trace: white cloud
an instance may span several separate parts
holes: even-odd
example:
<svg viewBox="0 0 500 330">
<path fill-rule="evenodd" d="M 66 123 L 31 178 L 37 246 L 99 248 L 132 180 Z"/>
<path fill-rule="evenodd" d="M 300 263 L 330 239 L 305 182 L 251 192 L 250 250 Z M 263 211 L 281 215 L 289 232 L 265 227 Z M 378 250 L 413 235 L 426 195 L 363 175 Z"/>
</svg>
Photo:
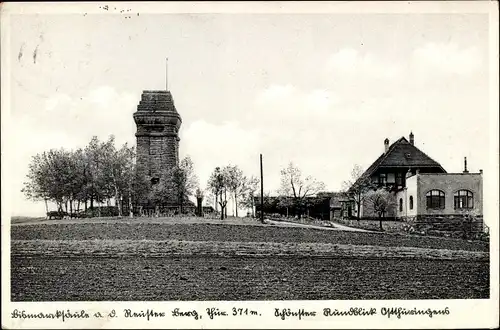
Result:
<svg viewBox="0 0 500 330">
<path fill-rule="evenodd" d="M 415 63 L 419 68 L 426 67 L 431 70 L 435 70 L 451 74 L 467 75 L 475 72 L 482 66 L 481 53 L 476 47 L 460 48 L 456 43 L 429 43 L 415 50 L 413 54 L 413 59 Z"/>
<path fill-rule="evenodd" d="M 351 71 L 355 69 L 356 65 L 359 60 L 358 53 L 356 50 L 349 48 L 345 48 L 332 55 L 328 63 L 329 68 L 332 69 L 347 71 Z"/>
<path fill-rule="evenodd" d="M 245 173 L 249 175 L 258 173 L 257 163 L 254 159 L 257 159 L 260 146 L 260 136 L 258 131 L 251 128 L 241 127 L 237 122 L 227 122 L 221 125 L 212 124 L 202 120 L 199 120 L 180 130 L 181 140 L 180 156 L 190 155 L 194 163 L 200 182 L 202 188 L 206 188 L 206 183 L 212 171 L 218 166 L 222 167 L 228 164 L 239 165 Z"/>
<path fill-rule="evenodd" d="M 92 103 L 99 105 L 100 107 L 107 108 L 112 105 L 112 103 L 119 101 L 120 94 L 113 88 L 109 86 L 101 86 L 89 92 L 87 96 L 87 100 Z"/>
<path fill-rule="evenodd" d="M 285 85 L 281 85 L 273 84 L 262 92 L 259 96 L 258 99 L 259 102 L 279 101 L 285 98 L 291 97 L 295 91 L 296 93 L 296 88 L 293 86 L 289 84 Z"/>
<path fill-rule="evenodd" d="M 339 98 L 329 90 L 325 89 L 319 89 L 307 91 L 303 91 L 291 85 L 272 85 L 259 93 L 256 98 L 254 110 L 251 115 L 254 117 L 266 116 L 266 122 L 271 123 L 277 121 L 284 121 L 307 120 L 317 118 L 317 116 L 333 115 L 333 106 L 339 103 Z"/>
<path fill-rule="evenodd" d="M 330 92 L 324 89 L 320 90 L 314 90 L 304 96 L 304 107 L 309 107 L 313 110 L 321 113 L 325 113 L 330 110 L 332 106 L 338 103 L 339 101 L 338 97 L 337 97 Z"/>
<path fill-rule="evenodd" d="M 401 68 L 396 64 L 385 61 L 381 58 L 371 53 L 362 54 L 355 49 L 349 48 L 344 48 L 332 55 L 327 62 L 327 70 L 336 74 L 340 74 L 347 78 L 350 77 L 357 77 L 365 79 L 369 78 L 378 79 L 392 79 L 401 75 Z"/>
<path fill-rule="evenodd" d="M 32 203 L 25 200 L 23 195 L 20 191 L 26 175 L 31 157 L 38 153 L 54 148 L 60 148 L 73 149 L 85 146 L 95 134 L 101 139 L 106 139 L 111 134 L 115 135 L 117 144 L 128 142 L 135 145 L 135 126 L 132 116 L 139 98 L 131 93 L 119 92 L 110 87 L 104 86 L 91 91 L 85 96 L 73 98 L 66 94 L 58 93 L 47 99 L 43 107 L 37 112 L 17 114 L 11 117 L 10 126 L 10 145 L 8 157 L 10 163 L 14 165 L 10 174 L 13 208 L 14 212 L 27 215 L 42 214 L 44 209 L 43 203 Z"/>
<path fill-rule="evenodd" d="M 126 92 L 120 92 L 109 86 L 101 86 L 80 97 L 71 97 L 66 94 L 58 93 L 45 100 L 45 107 L 39 112 L 29 115 L 22 115 L 15 121 L 21 131 L 29 135 L 32 129 L 26 129 L 27 125 L 34 124 L 38 125 L 43 124 L 50 129 L 51 134 L 57 133 L 64 136 L 71 140 L 78 141 L 78 145 L 85 144 L 94 134 L 103 139 L 107 138 L 110 134 L 114 134 L 118 143 L 133 142 L 135 126 L 132 115 L 141 96 Z M 60 146 L 60 141 L 54 140 L 52 146 Z"/>
<path fill-rule="evenodd" d="M 72 99 L 66 94 L 59 93 L 49 98 L 45 101 L 45 109 L 48 111 L 52 111 L 58 107 L 65 105 L 63 106 L 65 106 L 71 103 Z"/>
</svg>

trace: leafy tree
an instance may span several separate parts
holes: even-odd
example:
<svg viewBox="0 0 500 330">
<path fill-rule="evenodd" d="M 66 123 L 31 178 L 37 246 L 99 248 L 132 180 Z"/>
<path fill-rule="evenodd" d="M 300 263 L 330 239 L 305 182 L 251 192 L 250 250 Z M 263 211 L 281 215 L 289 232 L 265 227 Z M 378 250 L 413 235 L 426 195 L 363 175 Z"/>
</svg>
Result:
<svg viewBox="0 0 500 330">
<path fill-rule="evenodd" d="M 227 200 L 225 197 L 227 189 L 227 181 L 223 172 L 220 167 L 216 167 L 210 177 L 207 184 L 209 188 L 214 194 L 216 196 L 216 200 L 221 208 L 221 221 L 227 216 L 226 206 L 227 208 Z"/>
<path fill-rule="evenodd" d="M 232 193 L 232 197 L 234 202 L 234 206 L 236 214 L 233 213 L 233 217 L 235 214 L 238 218 L 238 203 L 244 195 L 247 189 L 247 179 L 244 175 L 242 170 L 237 166 L 232 166 L 230 165 L 225 168 L 225 170 L 228 190 Z"/>
<path fill-rule="evenodd" d="M 48 201 L 54 202 L 59 212 L 65 210 L 71 212 L 80 209 L 80 203 L 85 203 L 85 210 L 87 210 L 87 201 L 90 200 L 90 205 L 92 209 L 95 202 L 107 201 L 108 205 L 113 197 L 121 215 L 121 200 L 128 195 L 129 207 L 132 211 L 132 201 L 134 197 L 136 201 L 142 199 L 149 188 L 147 181 L 136 173 L 135 156 L 135 150 L 125 145 L 117 151 L 114 144 L 114 137 L 110 136 L 106 142 L 101 142 L 97 137 L 93 137 L 85 149 L 79 149 L 75 151 L 59 150 L 54 149 L 35 155 L 30 162 L 26 181 L 22 190 L 28 199 L 35 200 L 44 200 L 48 212 Z"/>
<path fill-rule="evenodd" d="M 383 230 L 382 219 L 389 213 L 393 212 L 397 205 L 396 199 L 394 194 L 382 188 L 383 189 L 373 190 L 366 194 L 366 202 L 367 206 L 372 208 L 374 212 L 378 215 L 379 219 L 380 230 Z"/>
<path fill-rule="evenodd" d="M 152 187 L 152 201 L 156 204 L 170 204 L 172 203 L 177 205 L 180 213 L 183 213 L 183 207 L 187 199 L 194 194 L 195 190 L 198 186 L 198 180 L 194 172 L 194 166 L 191 159 L 188 155 L 180 162 L 178 166 L 168 169 L 162 173 L 160 182 Z"/>
<path fill-rule="evenodd" d="M 290 162 L 287 167 L 281 170 L 281 182 L 279 192 L 279 194 L 282 200 L 291 201 L 299 218 L 300 218 L 308 198 L 314 196 L 325 188 L 324 183 L 313 178 L 312 176 L 302 177 L 302 173 L 300 169 Z"/>
<path fill-rule="evenodd" d="M 107 142 L 106 142 L 101 145 L 103 166 L 99 174 L 101 185 L 100 185 L 103 189 L 104 195 L 109 200 L 113 198 L 118 209 L 118 213 L 121 218 L 122 214 L 122 206 L 120 202 L 123 198 L 130 186 L 130 180 L 133 176 L 131 170 L 134 166 L 131 163 L 133 160 L 132 156 L 134 152 L 133 148 L 128 147 L 126 143 L 118 150 L 116 149 L 114 143 L 114 136 L 110 136 Z"/>
<path fill-rule="evenodd" d="M 216 209 L 215 200 L 215 197 L 212 191 L 206 191 L 208 190 L 204 191 L 204 204 L 208 206 L 210 206 L 215 205 L 214 207 L 214 211 Z"/>
<path fill-rule="evenodd" d="M 281 208 L 285 208 L 286 210 L 286 215 L 288 218 L 289 214 L 290 208 L 294 208 L 294 207 L 296 203 L 293 197 L 286 195 L 280 194 L 278 197 L 278 201 L 277 205 Z"/>
<path fill-rule="evenodd" d="M 25 182 L 22 190 L 27 198 L 34 200 L 44 200 L 46 205 L 46 210 L 48 213 L 48 208 L 47 201 L 53 201 L 57 206 L 59 212 L 63 212 L 63 205 L 67 213 L 69 204 L 71 213 L 74 199 L 77 198 L 78 192 L 82 189 L 83 181 L 78 170 L 78 158 L 75 153 L 62 149 L 58 150 L 52 149 L 50 151 L 35 155 L 29 165 L 29 170 L 27 176 L 28 181 Z"/>
<path fill-rule="evenodd" d="M 125 145 L 122 150 L 126 155 L 126 166 L 125 171 L 127 179 L 127 186 L 124 194 L 127 198 L 129 210 L 129 216 L 133 218 L 133 204 L 137 205 L 140 202 L 149 199 L 152 189 L 150 180 L 141 172 L 137 170 L 136 155 L 136 151 L 134 147 L 126 148 Z"/>
<path fill-rule="evenodd" d="M 260 214 L 260 212 L 264 212 L 266 209 L 268 210 L 273 208 L 274 204 L 273 199 L 270 195 L 269 193 L 264 193 L 263 197 L 261 198 L 260 190 L 254 197 L 256 209 L 259 208 L 259 211 L 257 215 L 258 217 Z"/>
<path fill-rule="evenodd" d="M 76 176 L 73 186 L 72 196 L 72 200 L 77 202 L 75 210 L 79 211 L 81 202 L 86 204 L 87 198 L 87 192 L 86 192 L 88 180 L 86 170 L 86 160 L 84 150 L 78 148 L 73 154 L 74 171 Z"/>
<path fill-rule="evenodd" d="M 357 220 L 360 221 L 360 212 L 361 206 L 366 198 L 366 194 L 374 188 L 371 182 L 370 177 L 362 175 L 365 174 L 363 170 L 359 165 L 355 165 L 351 173 L 351 179 L 343 182 L 343 189 L 346 195 L 350 197 L 355 203 L 357 210 Z"/>
<path fill-rule="evenodd" d="M 180 213 L 183 214 L 183 204 L 188 198 L 194 194 L 195 190 L 198 186 L 198 180 L 194 172 L 194 166 L 192 161 L 190 157 L 186 156 L 179 164 L 179 166 L 174 167 L 170 174 L 169 182 L 172 186 L 171 189 L 176 197 L 178 205 L 180 209 Z"/>
<path fill-rule="evenodd" d="M 254 209 L 255 205 L 255 199 L 256 193 L 259 187 L 259 183 L 260 183 L 259 179 L 254 176 L 251 176 L 246 182 L 246 188 L 244 194 L 243 193 L 241 204 L 245 207 L 250 208 L 252 211 L 252 217 L 255 217 L 255 213 Z"/>
<path fill-rule="evenodd" d="M 46 212 L 48 212 L 48 206 L 47 201 L 52 200 L 52 194 L 50 180 L 49 175 L 48 156 L 45 152 L 42 154 L 38 154 L 32 157 L 29 167 L 27 177 L 28 181 L 24 182 L 24 186 L 21 191 L 24 193 L 27 198 L 31 200 L 36 201 L 44 200 L 46 209 Z"/>
<path fill-rule="evenodd" d="M 103 177 L 101 174 L 103 163 L 102 144 L 97 137 L 98 136 L 93 136 L 91 140 L 85 149 L 88 173 L 88 186 L 87 190 L 89 195 L 90 203 L 90 208 L 93 209 L 94 207 L 94 201 L 101 203 L 103 202 L 104 198 L 103 186 L 102 181 Z"/>
</svg>

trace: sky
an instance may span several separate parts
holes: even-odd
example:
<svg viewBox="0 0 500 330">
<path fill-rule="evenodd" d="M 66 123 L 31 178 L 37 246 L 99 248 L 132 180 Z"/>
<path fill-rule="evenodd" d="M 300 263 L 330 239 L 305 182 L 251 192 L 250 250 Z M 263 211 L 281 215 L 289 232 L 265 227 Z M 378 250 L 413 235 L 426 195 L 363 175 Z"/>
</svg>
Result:
<svg viewBox="0 0 500 330">
<path fill-rule="evenodd" d="M 247 176 L 259 174 L 259 154 L 263 154 L 265 192 L 274 193 L 279 188 L 280 170 L 293 161 L 304 173 L 324 182 L 328 191 L 339 191 L 356 163 L 366 169 L 383 151 L 385 137 L 393 142 L 413 131 L 416 146 L 438 162 L 449 172 L 462 172 L 464 156 L 472 173 L 487 168 L 490 161 L 488 145 L 493 137 L 490 130 L 489 51 L 488 16 L 484 14 L 151 14 L 136 12 L 123 7 L 106 14 L 89 13 L 59 14 L 27 14 L 10 16 L 10 44 L 7 53 L 10 71 L 10 105 L 9 124 L 8 148 L 10 157 L 11 207 L 13 215 L 44 215 L 44 205 L 26 200 L 21 191 L 31 157 L 52 148 L 74 149 L 85 146 L 95 134 L 102 140 L 114 134 L 118 145 L 126 142 L 135 145 L 135 126 L 132 116 L 144 90 L 166 89 L 166 60 L 168 56 L 168 86 L 182 119 L 180 134 L 180 158 L 188 155 L 192 158 L 201 187 L 205 188 L 208 177 L 216 166 L 238 165 Z"/>
</svg>

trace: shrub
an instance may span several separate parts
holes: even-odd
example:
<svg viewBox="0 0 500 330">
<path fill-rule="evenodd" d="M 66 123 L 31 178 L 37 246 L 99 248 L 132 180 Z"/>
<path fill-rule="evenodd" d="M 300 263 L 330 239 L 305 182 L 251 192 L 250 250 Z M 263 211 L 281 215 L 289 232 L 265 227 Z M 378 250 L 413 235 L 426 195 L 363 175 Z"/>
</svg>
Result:
<svg viewBox="0 0 500 330">
<path fill-rule="evenodd" d="M 47 217 L 50 219 L 54 218 L 55 219 L 61 219 L 69 215 L 67 214 L 69 213 L 62 211 L 50 211 L 48 212 L 47 213 Z"/>
<path fill-rule="evenodd" d="M 488 242 L 490 238 L 489 232 L 480 232 L 478 233 L 477 234 L 476 239 L 483 241 Z"/>
</svg>

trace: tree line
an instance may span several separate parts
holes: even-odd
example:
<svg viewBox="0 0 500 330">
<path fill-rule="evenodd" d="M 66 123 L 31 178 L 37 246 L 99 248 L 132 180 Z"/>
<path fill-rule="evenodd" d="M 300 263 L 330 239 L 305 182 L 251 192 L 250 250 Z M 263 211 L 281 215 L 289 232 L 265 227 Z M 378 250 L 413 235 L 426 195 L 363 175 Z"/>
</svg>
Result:
<svg viewBox="0 0 500 330">
<path fill-rule="evenodd" d="M 216 210 L 220 209 L 221 220 L 227 217 L 227 205 L 228 197 L 232 200 L 236 211 L 235 215 L 238 216 L 238 205 L 252 209 L 252 217 L 255 217 L 255 206 L 260 204 L 260 193 L 258 191 L 260 180 L 254 176 L 247 177 L 239 167 L 234 165 L 229 165 L 222 168 L 217 166 L 213 171 L 207 183 L 207 191 L 210 195 L 210 199 L 215 205 Z M 292 210 L 293 214 L 300 217 L 310 202 L 310 197 L 314 197 L 325 188 L 324 183 L 315 179 L 311 176 L 303 176 L 302 172 L 297 166 L 290 162 L 287 166 L 280 171 L 280 187 L 277 191 L 278 204 L 281 207 Z M 270 196 L 264 196 L 264 200 L 269 200 Z"/>
<path fill-rule="evenodd" d="M 54 149 L 34 155 L 29 164 L 27 178 L 23 185 L 22 191 L 28 199 L 36 201 L 44 201 L 47 214 L 49 212 L 48 201 L 56 204 L 58 212 L 72 213 L 82 210 L 100 213 L 101 208 L 95 208 L 96 204 L 111 206 L 113 199 L 118 210 L 118 215 L 122 216 L 122 206 L 124 201 L 127 206 L 132 217 L 133 206 L 144 200 L 156 203 L 168 202 L 177 204 L 181 210 L 184 203 L 194 192 L 198 185 L 193 163 L 189 156 L 180 161 L 178 166 L 163 171 L 160 183 L 156 185 L 152 185 L 145 175 L 137 171 L 136 152 L 135 147 L 124 144 L 118 149 L 115 145 L 115 139 L 112 134 L 106 141 L 100 141 L 95 135 L 86 147 L 74 150 Z M 92 212 L 92 216 L 101 216 Z"/>
<path fill-rule="evenodd" d="M 228 198 L 233 201 L 235 216 L 238 217 L 238 206 L 241 206 L 252 209 L 252 216 L 255 216 L 254 211 L 254 198 L 258 189 L 260 181 L 254 176 L 247 177 L 237 165 L 228 165 L 224 167 L 216 167 L 208 179 L 207 186 L 208 199 L 214 203 L 216 212 L 220 207 L 220 213 L 221 219 L 227 218 L 227 214 Z"/>
<path fill-rule="evenodd" d="M 50 212 L 48 202 L 55 203 L 58 212 L 74 213 L 83 212 L 92 216 L 100 216 L 101 208 L 96 206 L 112 206 L 113 202 L 119 216 L 123 215 L 123 206 L 128 206 L 129 215 L 133 216 L 133 207 L 144 201 L 152 205 L 177 204 L 180 213 L 184 213 L 184 206 L 191 196 L 200 201 L 206 198 L 206 204 L 212 204 L 222 219 L 227 218 L 228 201 L 232 201 L 234 208 L 233 215 L 237 217 L 240 208 L 249 208 L 254 218 L 256 203 L 260 203 L 260 180 L 254 176 L 248 176 L 236 165 L 228 165 L 215 168 L 208 179 L 205 189 L 201 189 L 195 171 L 193 162 L 188 155 L 173 168 L 164 169 L 157 184 L 152 184 L 143 172 L 137 171 L 136 148 L 127 144 L 117 147 L 113 134 L 107 140 L 103 141 L 94 136 L 85 147 L 74 150 L 54 149 L 37 154 L 32 157 L 22 191 L 28 199 L 45 202 L 46 213 Z M 280 186 L 277 191 L 279 206 L 291 210 L 291 215 L 301 216 L 313 196 L 324 189 L 324 183 L 309 176 L 304 176 L 299 168 L 291 162 L 280 171 Z"/>
</svg>

